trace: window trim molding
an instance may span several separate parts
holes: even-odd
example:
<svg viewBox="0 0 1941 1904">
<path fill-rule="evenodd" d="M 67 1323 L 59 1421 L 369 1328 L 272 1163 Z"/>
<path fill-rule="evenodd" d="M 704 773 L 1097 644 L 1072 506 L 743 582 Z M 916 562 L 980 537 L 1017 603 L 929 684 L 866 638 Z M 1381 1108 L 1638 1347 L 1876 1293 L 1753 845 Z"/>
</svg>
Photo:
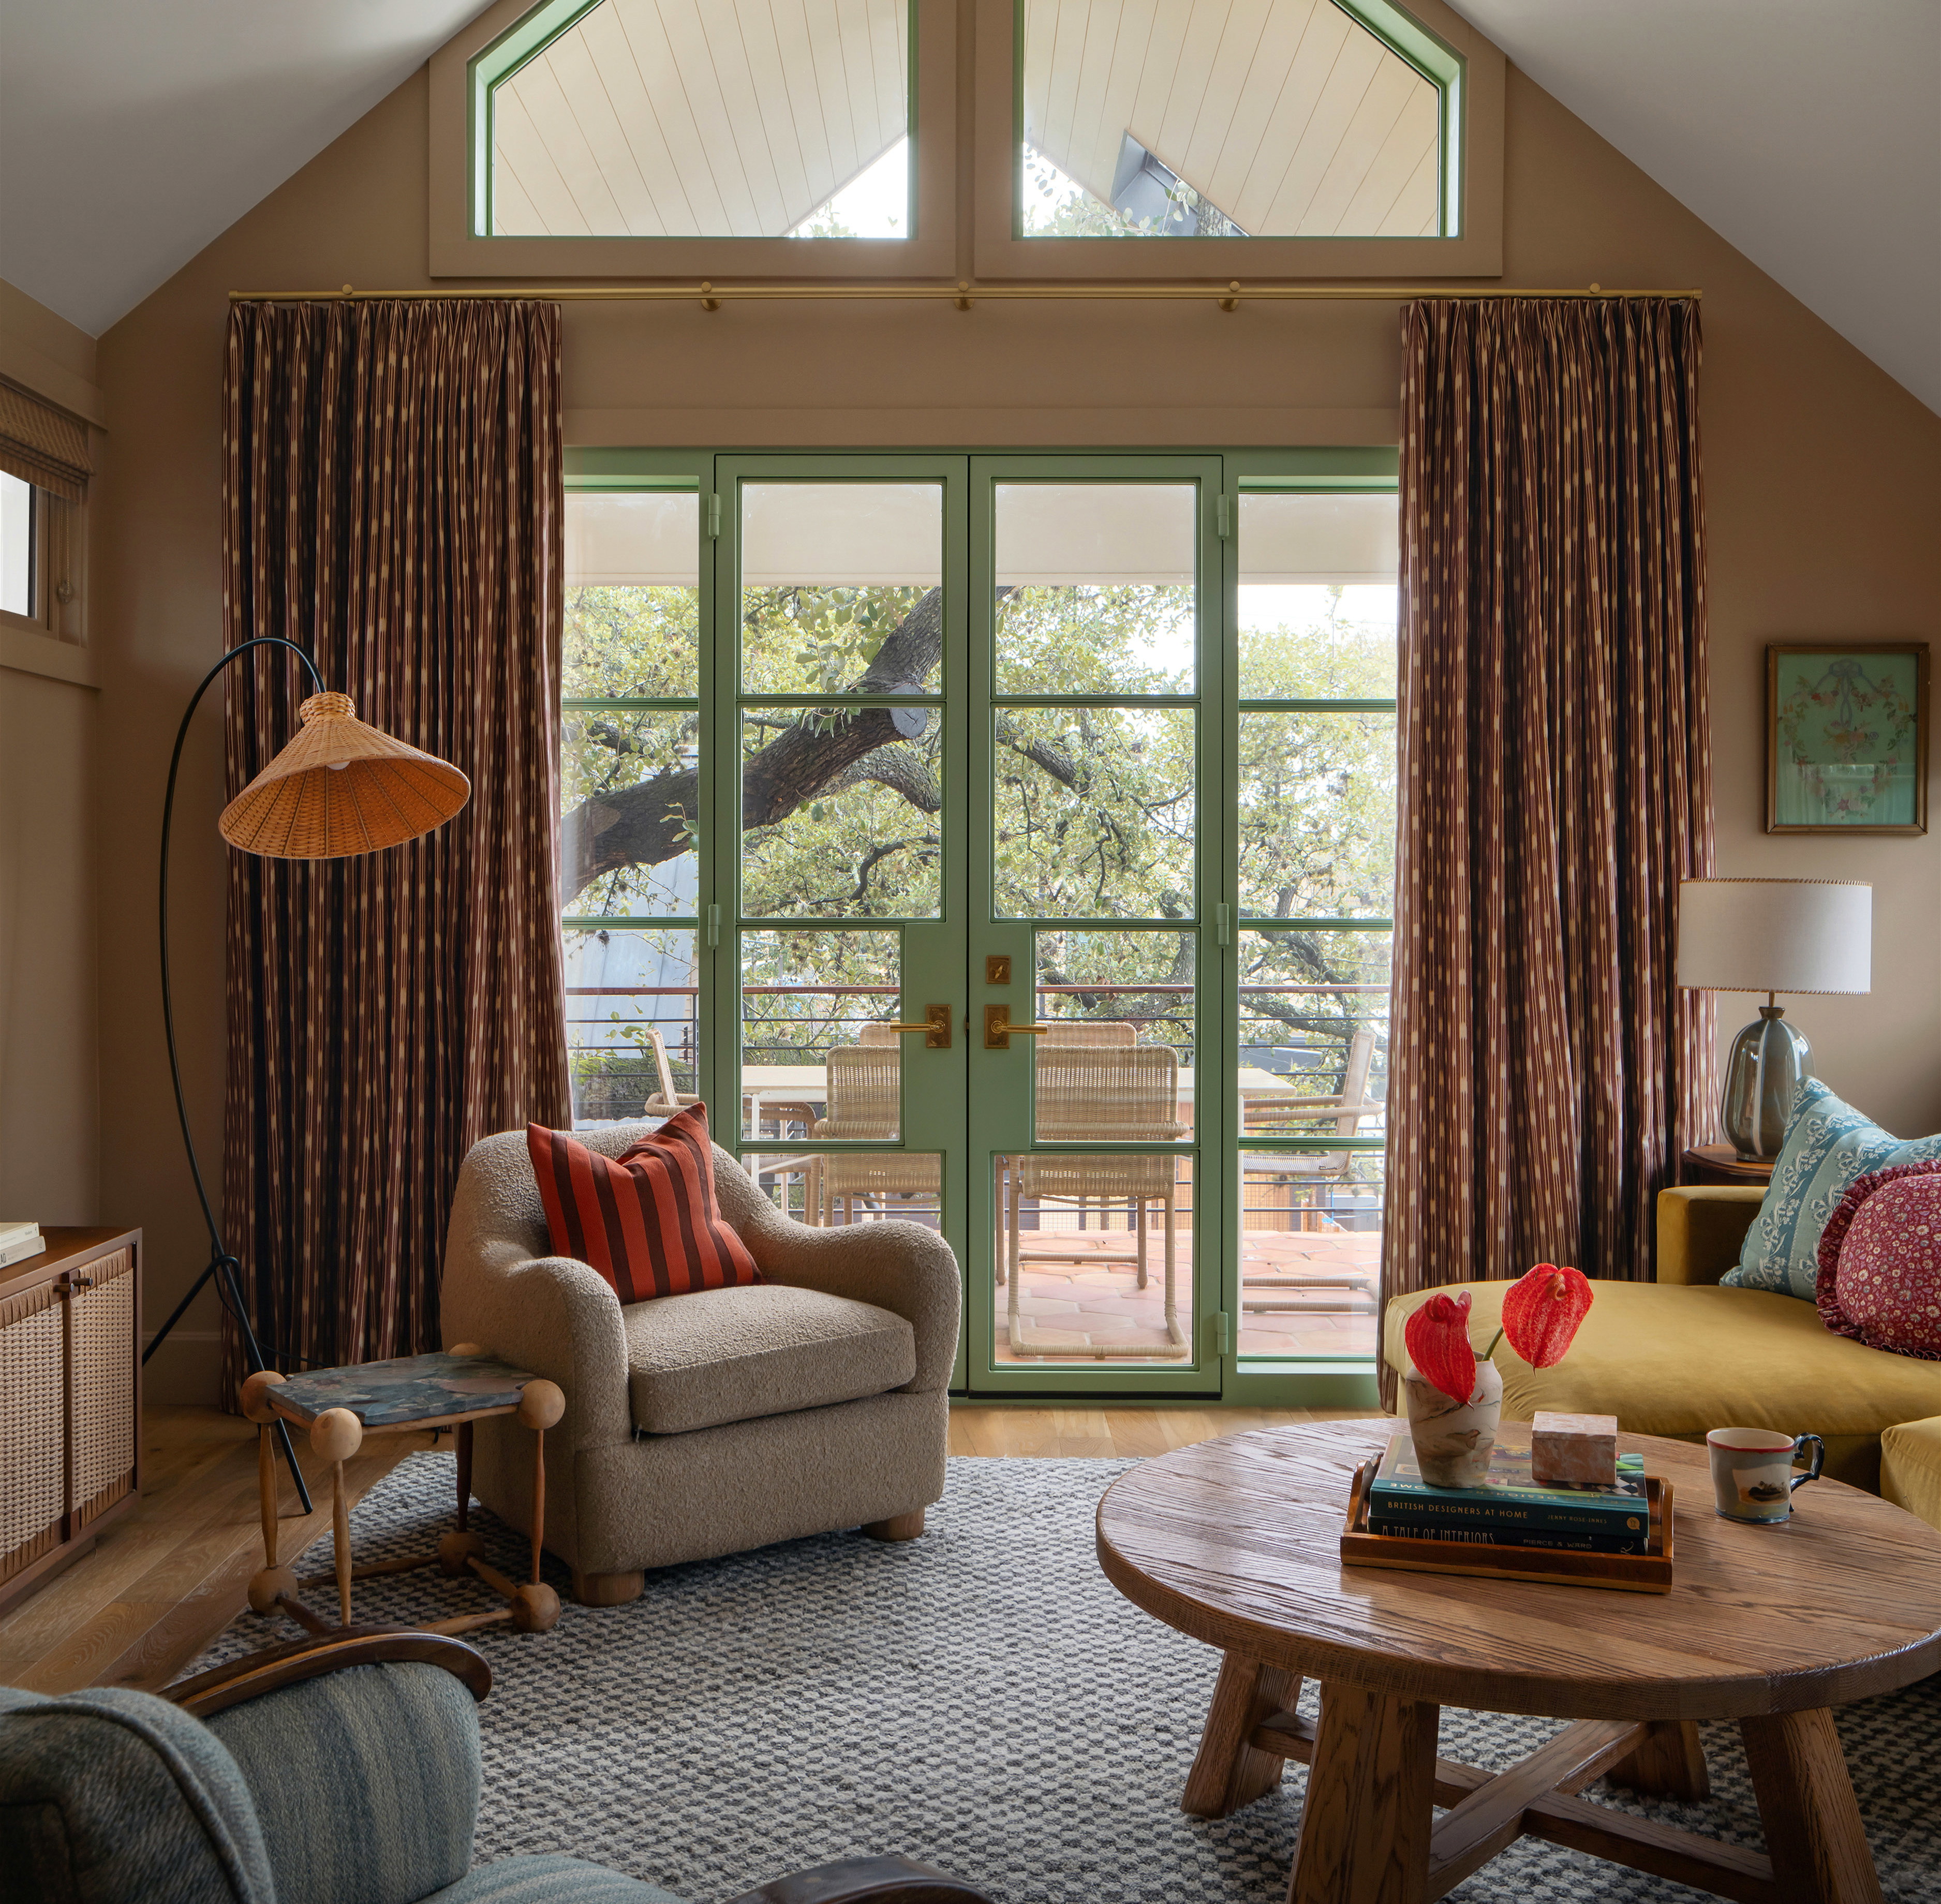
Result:
<svg viewBox="0 0 1941 1904">
<path fill-rule="evenodd" d="M 1502 274 L 1505 60 L 1501 51 L 1441 0 L 1356 0 L 1343 8 L 1412 64 L 1421 65 L 1421 47 L 1438 42 L 1461 66 L 1459 149 L 1444 160 L 1445 190 L 1453 187 L 1459 227 L 1454 235 L 1429 238 L 1200 238 L 1154 240 L 1023 237 L 1018 231 L 1021 72 L 1016 50 L 1023 0 L 965 0 L 976 7 L 974 159 L 975 274 L 984 280 L 1240 280 L 1499 277 Z"/>
<path fill-rule="evenodd" d="M 958 0 L 912 0 L 912 151 L 915 236 L 903 240 L 765 237 L 491 237 L 476 233 L 488 157 L 478 121 L 479 90 L 530 57 L 601 0 L 498 0 L 435 53 L 429 63 L 429 274 L 433 277 L 692 279 L 872 277 L 886 280 L 946 277 L 956 272 Z"/>
</svg>

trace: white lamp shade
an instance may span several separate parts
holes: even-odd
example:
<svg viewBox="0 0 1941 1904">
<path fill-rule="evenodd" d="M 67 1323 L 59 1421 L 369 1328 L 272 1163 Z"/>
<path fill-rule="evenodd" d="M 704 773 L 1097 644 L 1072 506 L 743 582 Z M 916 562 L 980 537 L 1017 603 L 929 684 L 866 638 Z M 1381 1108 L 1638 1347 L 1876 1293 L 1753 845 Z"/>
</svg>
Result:
<svg viewBox="0 0 1941 1904">
<path fill-rule="evenodd" d="M 1677 981 L 1683 988 L 1793 994 L 1869 992 L 1871 987 L 1871 886 L 1867 884 L 1805 880 L 1701 879 L 1680 882 Z"/>
</svg>

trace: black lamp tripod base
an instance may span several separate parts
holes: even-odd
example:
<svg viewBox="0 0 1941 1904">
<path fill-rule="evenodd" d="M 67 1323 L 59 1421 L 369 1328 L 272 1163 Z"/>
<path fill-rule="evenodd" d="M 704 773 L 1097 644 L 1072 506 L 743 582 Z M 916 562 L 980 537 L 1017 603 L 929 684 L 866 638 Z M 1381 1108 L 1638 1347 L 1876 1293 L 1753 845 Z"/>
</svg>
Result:
<svg viewBox="0 0 1941 1904">
<path fill-rule="evenodd" d="M 243 1332 L 246 1356 L 252 1374 L 262 1371 L 267 1365 L 241 1297 L 236 1259 L 225 1253 L 215 1254 L 143 1351 L 142 1362 L 145 1365 L 212 1277 L 219 1281 L 219 1296 L 225 1308 L 236 1319 Z M 279 1418 L 273 1426 L 278 1452 L 288 1466 L 304 1515 L 313 1511 L 313 1505 L 304 1476 L 296 1459 L 286 1423 Z"/>
</svg>

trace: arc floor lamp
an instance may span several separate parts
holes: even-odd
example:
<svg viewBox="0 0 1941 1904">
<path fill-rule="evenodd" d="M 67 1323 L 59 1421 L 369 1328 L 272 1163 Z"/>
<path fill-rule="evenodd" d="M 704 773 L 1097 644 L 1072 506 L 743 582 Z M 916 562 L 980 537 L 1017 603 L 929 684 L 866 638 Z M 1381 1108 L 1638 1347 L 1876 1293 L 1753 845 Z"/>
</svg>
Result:
<svg viewBox="0 0 1941 1904">
<path fill-rule="evenodd" d="M 199 684 L 182 720 L 171 757 L 162 815 L 159 887 L 159 938 L 163 1015 L 178 1120 L 211 1246 L 209 1263 L 142 1352 L 148 1362 L 206 1285 L 214 1279 L 222 1303 L 239 1327 L 252 1373 L 267 1366 L 240 1292 L 239 1261 L 228 1249 L 199 1164 L 185 1102 L 173 1013 L 169 940 L 169 862 L 173 811 L 180 760 L 193 716 L 204 693 L 236 659 L 259 648 L 283 648 L 299 660 L 316 691 L 299 705 L 300 731 L 220 814 L 218 831 L 232 848 L 266 857 L 321 860 L 384 850 L 431 832 L 453 818 L 469 799 L 470 782 L 461 770 L 358 720 L 350 696 L 326 690 L 313 656 L 299 644 L 280 637 L 255 637 L 225 652 Z M 283 1423 L 276 1431 L 305 1513 L 313 1505 Z"/>
</svg>

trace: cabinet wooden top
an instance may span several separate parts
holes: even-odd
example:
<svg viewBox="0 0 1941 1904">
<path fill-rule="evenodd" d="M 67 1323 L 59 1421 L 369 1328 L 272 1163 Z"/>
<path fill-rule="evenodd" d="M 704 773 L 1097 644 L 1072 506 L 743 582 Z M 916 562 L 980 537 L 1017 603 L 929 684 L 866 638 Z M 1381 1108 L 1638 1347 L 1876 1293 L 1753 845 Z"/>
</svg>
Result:
<svg viewBox="0 0 1941 1904">
<path fill-rule="evenodd" d="M 1754 1527 L 1716 1516 L 1705 1449 L 1658 1438 L 1619 1437 L 1675 1487 L 1676 1582 L 1668 1596 L 1343 1566 L 1337 1551 L 1354 1468 L 1383 1447 L 1394 1423 L 1365 1420 L 1265 1429 L 1188 1447 L 1145 1462 L 1113 1483 L 1097 1511 L 1097 1545 L 1102 1569 L 1119 1591 L 1149 1613 L 1211 1645 L 1295 1671 L 1410 1698 L 1473 1709 L 1580 1718 L 1726 1719 L 1829 1706 L 1898 1689 L 1941 1668 L 1941 1533 L 1901 1510 L 1842 1484 L 1822 1480 L 1799 1490 L 1790 1522 Z"/>
<path fill-rule="evenodd" d="M 0 1269 L 0 1294 L 17 1285 L 41 1282 L 66 1268 L 74 1268 L 119 1248 L 140 1245 L 142 1231 L 115 1226 L 63 1227 L 47 1226 L 42 1231 L 45 1247 L 41 1252 Z"/>
</svg>

